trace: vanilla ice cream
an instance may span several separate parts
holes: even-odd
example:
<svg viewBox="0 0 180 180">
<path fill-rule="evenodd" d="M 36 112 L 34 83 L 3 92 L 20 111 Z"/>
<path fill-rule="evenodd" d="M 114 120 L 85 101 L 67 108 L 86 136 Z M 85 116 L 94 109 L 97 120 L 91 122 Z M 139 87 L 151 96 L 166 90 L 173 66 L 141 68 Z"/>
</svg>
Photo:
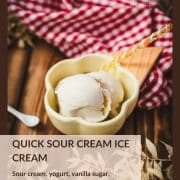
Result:
<svg viewBox="0 0 180 180">
<path fill-rule="evenodd" d="M 120 103 L 123 101 L 124 95 L 124 91 L 120 82 L 109 73 L 103 71 L 101 72 L 94 72 L 87 74 L 89 75 L 94 78 L 94 79 L 100 83 L 102 88 L 105 89 L 109 90 L 109 91 L 111 95 L 112 104 L 111 105 L 111 110 L 114 114 L 117 108 L 118 108 Z"/>
<path fill-rule="evenodd" d="M 58 87 L 57 85 L 55 93 L 56 92 L 58 100 L 59 108 L 60 113 L 65 116 L 69 117 L 80 117 L 84 119 L 85 120 L 92 122 L 96 122 L 104 120 L 108 115 L 111 109 L 111 96 L 109 92 L 105 89 L 103 89 L 99 83 L 96 80 L 85 74 L 79 74 L 77 75 L 71 76 L 66 78 L 59 82 Z"/>
<path fill-rule="evenodd" d="M 114 78 L 113 76 L 108 73 L 104 72 L 93 72 L 95 73 L 81 74 L 75 75 L 67 77 L 60 81 L 57 86 L 55 92 L 57 96 L 59 107 L 59 113 L 67 117 L 80 117 L 85 120 L 91 122 L 97 122 L 105 120 L 110 113 L 116 109 L 119 105 L 119 103 L 123 101 L 124 93 L 123 89 L 119 81 Z"/>
</svg>

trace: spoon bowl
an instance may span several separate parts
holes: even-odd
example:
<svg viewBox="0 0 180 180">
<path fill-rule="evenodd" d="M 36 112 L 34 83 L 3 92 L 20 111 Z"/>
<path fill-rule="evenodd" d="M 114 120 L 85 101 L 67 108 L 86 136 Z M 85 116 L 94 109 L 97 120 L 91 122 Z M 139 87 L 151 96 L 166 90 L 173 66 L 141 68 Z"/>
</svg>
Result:
<svg viewBox="0 0 180 180">
<path fill-rule="evenodd" d="M 34 127 L 38 125 L 40 121 L 39 117 L 31 115 L 27 115 L 18 111 L 14 108 L 12 106 L 8 106 L 8 112 L 15 116 L 16 117 L 23 123 L 27 126 L 30 127 Z"/>
</svg>

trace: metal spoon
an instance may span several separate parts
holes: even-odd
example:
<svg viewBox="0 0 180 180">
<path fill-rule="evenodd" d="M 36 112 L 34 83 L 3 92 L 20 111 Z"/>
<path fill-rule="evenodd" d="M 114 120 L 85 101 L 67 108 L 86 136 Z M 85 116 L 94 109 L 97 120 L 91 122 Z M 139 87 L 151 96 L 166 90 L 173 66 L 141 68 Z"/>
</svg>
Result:
<svg viewBox="0 0 180 180">
<path fill-rule="evenodd" d="M 14 108 L 13 107 L 8 105 L 8 112 L 15 116 L 16 117 L 27 126 L 30 127 L 34 127 L 38 125 L 40 121 L 40 120 L 37 116 L 27 115 L 18 111 Z"/>
</svg>

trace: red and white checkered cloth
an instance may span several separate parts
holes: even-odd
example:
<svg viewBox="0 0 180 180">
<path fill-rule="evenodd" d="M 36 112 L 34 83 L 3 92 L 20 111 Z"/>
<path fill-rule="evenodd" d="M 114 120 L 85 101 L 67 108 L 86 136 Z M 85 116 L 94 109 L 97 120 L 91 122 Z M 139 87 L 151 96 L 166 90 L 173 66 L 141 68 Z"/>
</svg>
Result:
<svg viewBox="0 0 180 180">
<path fill-rule="evenodd" d="M 9 10 L 11 12 L 21 19 L 22 23 L 26 25 L 33 32 L 50 43 L 56 46 L 65 54 L 69 57 L 74 57 L 89 53 L 102 52 L 108 52 L 117 51 L 130 46 L 138 42 L 149 35 L 154 31 L 171 22 L 171 20 L 162 13 L 157 7 L 156 1 L 142 0 L 8 0 Z M 169 75 L 172 67 L 172 32 L 169 32 L 154 43 L 154 46 L 163 46 L 164 50 L 158 63 L 150 74 L 146 81 L 142 86 L 138 103 L 138 107 L 142 108 L 151 109 L 159 106 L 168 104 L 169 100 L 172 95 L 172 81 Z"/>
</svg>

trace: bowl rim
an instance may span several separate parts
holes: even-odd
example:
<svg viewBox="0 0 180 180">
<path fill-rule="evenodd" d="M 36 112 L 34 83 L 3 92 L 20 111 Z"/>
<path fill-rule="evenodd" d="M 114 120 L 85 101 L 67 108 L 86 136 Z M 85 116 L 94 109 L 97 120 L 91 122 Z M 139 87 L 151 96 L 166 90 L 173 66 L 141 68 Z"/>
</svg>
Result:
<svg viewBox="0 0 180 180">
<path fill-rule="evenodd" d="M 101 126 L 102 126 L 110 124 L 113 122 L 117 121 L 122 118 L 120 117 L 125 115 L 125 119 L 127 115 L 126 111 L 127 113 L 128 106 L 134 101 L 132 100 L 137 100 L 139 93 L 139 88 L 140 84 L 139 82 L 133 73 L 126 68 L 125 68 L 121 66 L 117 67 L 122 71 L 125 72 L 131 78 L 132 78 L 136 88 L 135 89 L 133 95 L 122 103 L 121 109 L 119 113 L 114 117 L 106 121 L 103 121 L 95 123 L 89 122 L 84 120 L 80 117 L 66 117 L 60 114 L 54 110 L 53 109 L 49 103 L 48 100 L 48 96 L 51 91 L 54 91 L 54 89 L 50 82 L 49 78 L 55 69 L 59 67 L 61 64 L 68 63 L 76 63 L 80 61 L 83 61 L 84 58 L 90 56 L 98 56 L 105 57 L 107 60 L 107 57 L 112 58 L 113 56 L 109 54 L 103 54 L 96 53 L 92 54 L 89 54 L 82 56 L 76 58 L 64 59 L 59 62 L 55 64 L 48 70 L 46 74 L 45 79 L 46 90 L 44 98 L 44 102 L 46 109 L 46 111 L 49 111 L 49 114 L 59 121 L 67 123 L 71 122 L 75 122 L 79 124 L 90 126 L 96 126 L 94 127 Z"/>
</svg>

